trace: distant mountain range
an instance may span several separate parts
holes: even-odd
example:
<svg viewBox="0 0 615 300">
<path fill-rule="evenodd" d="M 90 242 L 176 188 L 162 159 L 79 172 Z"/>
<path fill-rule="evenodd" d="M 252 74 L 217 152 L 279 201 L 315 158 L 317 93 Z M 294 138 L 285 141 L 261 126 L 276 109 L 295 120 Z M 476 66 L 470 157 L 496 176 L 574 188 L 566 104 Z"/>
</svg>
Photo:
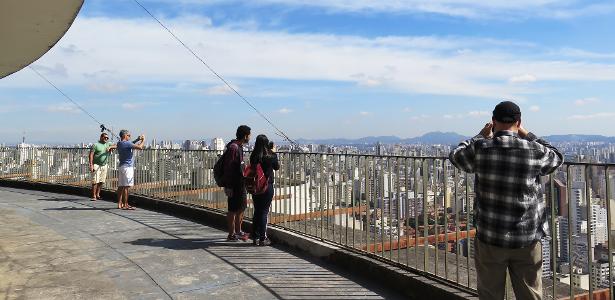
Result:
<svg viewBox="0 0 615 300">
<path fill-rule="evenodd" d="M 456 144 L 468 137 L 452 132 L 431 132 L 418 137 L 402 139 L 402 138 L 395 136 L 372 136 L 355 139 L 334 138 L 330 139 L 299 139 L 296 141 L 300 144 L 314 144 L 337 145 L 368 145 L 375 144 L 379 142 L 383 144 Z"/>
<path fill-rule="evenodd" d="M 402 139 L 396 136 L 371 136 L 354 139 L 335 138 L 327 139 L 297 139 L 298 144 L 313 144 L 336 145 L 371 145 L 379 142 L 383 144 L 432 144 L 455 145 L 461 141 L 470 138 L 454 132 L 430 132 L 418 137 Z M 615 137 L 610 137 L 599 135 L 587 135 L 570 134 L 566 135 L 553 135 L 543 137 L 551 143 L 573 142 L 602 142 L 615 143 Z"/>
<path fill-rule="evenodd" d="M 587 135 L 570 134 L 566 135 L 558 135 L 544 136 L 550 142 L 556 143 L 567 142 L 600 142 L 615 143 L 615 137 L 610 137 L 599 135 Z"/>
</svg>

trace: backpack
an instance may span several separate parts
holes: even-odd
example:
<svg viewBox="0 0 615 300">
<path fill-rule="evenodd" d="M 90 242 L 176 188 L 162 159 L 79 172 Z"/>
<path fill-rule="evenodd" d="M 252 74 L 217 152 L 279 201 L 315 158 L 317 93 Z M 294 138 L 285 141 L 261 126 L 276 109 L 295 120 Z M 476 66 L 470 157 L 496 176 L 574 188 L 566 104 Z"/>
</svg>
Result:
<svg viewBox="0 0 615 300">
<path fill-rule="evenodd" d="M 245 168 L 243 173 L 245 186 L 247 192 L 253 195 L 257 195 L 264 194 L 268 189 L 268 180 L 264 173 L 264 172 L 260 163 L 259 163 L 254 166 L 248 165 Z"/>
<path fill-rule="evenodd" d="M 226 146 L 224 151 L 222 155 L 220 155 L 217 161 L 214 166 L 213 171 L 214 178 L 215 182 L 218 187 L 226 187 L 226 177 L 224 172 L 226 167 L 226 160 L 228 156 L 228 149 L 232 142 L 229 142 Z"/>
<path fill-rule="evenodd" d="M 214 178 L 215 182 L 218 187 L 225 187 L 224 178 L 224 174 L 225 160 L 227 152 L 226 149 L 222 155 L 221 154 L 214 166 L 213 171 Z"/>
</svg>

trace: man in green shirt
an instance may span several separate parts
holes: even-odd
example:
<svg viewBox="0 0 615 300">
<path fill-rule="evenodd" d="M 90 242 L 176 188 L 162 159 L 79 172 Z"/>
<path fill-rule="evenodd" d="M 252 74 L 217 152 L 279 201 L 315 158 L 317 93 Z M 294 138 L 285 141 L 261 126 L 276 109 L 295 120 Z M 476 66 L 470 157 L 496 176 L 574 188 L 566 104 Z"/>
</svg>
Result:
<svg viewBox="0 0 615 300">
<path fill-rule="evenodd" d="M 90 150 L 89 157 L 89 167 L 93 175 L 92 186 L 92 201 L 94 201 L 101 198 L 100 193 L 102 185 L 105 183 L 107 176 L 107 171 L 108 169 L 107 164 L 110 154 L 116 147 L 113 143 L 108 142 L 109 138 L 105 132 L 100 135 L 100 140 L 94 144 Z"/>
</svg>

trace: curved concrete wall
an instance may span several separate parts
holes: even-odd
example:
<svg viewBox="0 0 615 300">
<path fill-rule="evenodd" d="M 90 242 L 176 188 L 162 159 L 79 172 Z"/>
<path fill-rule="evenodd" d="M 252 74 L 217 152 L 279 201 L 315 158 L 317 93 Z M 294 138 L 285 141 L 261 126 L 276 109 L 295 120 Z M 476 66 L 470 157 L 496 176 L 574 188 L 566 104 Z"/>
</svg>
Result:
<svg viewBox="0 0 615 300">
<path fill-rule="evenodd" d="M 0 4 L 0 79 L 24 68 L 39 58 L 53 47 L 66 32 L 72 24 L 83 4 L 83 0 L 2 0 Z"/>
</svg>

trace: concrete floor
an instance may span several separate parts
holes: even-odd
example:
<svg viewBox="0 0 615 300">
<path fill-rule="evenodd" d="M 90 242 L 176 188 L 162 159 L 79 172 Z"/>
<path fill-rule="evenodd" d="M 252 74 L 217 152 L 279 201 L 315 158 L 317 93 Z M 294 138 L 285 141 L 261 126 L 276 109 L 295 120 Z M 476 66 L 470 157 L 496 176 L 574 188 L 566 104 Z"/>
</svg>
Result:
<svg viewBox="0 0 615 300">
<path fill-rule="evenodd" d="M 103 201 L 92 202 L 83 197 L 4 188 L 0 188 L 0 299 L 266 299 L 389 299 L 398 297 L 337 270 L 325 266 L 278 247 L 254 247 L 248 242 L 225 242 L 226 233 L 210 227 L 158 213 L 141 209 L 133 211 L 118 210 L 115 203 Z"/>
</svg>

